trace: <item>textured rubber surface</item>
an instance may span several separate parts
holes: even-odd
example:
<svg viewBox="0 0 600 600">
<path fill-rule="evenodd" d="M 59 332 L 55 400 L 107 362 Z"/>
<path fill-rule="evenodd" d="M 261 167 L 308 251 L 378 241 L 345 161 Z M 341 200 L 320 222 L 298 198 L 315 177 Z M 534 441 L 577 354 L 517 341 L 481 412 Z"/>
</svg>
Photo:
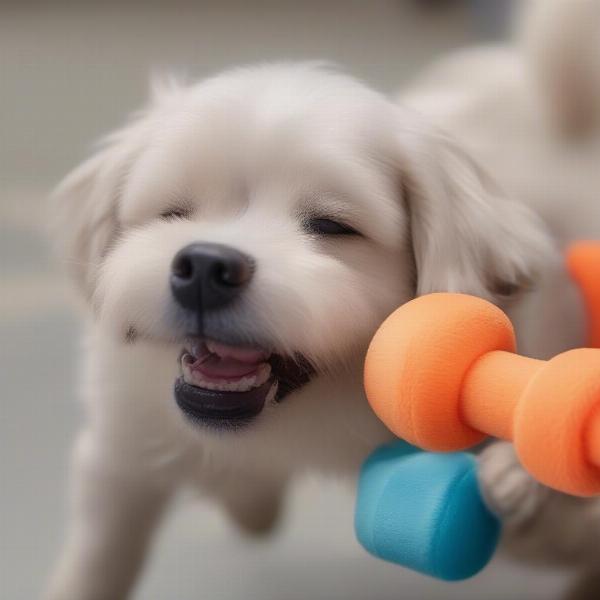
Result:
<svg viewBox="0 0 600 600">
<path fill-rule="evenodd" d="M 403 305 L 387 318 L 376 333 L 370 345 L 365 362 L 365 388 L 369 402 L 377 415 L 397 436 L 421 448 L 434 451 L 453 451 L 468 448 L 483 440 L 486 434 L 475 430 L 461 419 L 460 401 L 463 382 L 466 374 L 477 359 L 492 351 L 515 351 L 515 341 L 513 329 L 507 316 L 498 308 L 485 300 L 464 294 L 436 293 L 419 297 Z"/>
<path fill-rule="evenodd" d="M 588 346 L 600 349 L 600 241 L 595 241 L 584 241 L 573 244 L 567 251 L 567 264 L 570 274 L 579 287 L 584 300 L 588 319 Z"/>
<path fill-rule="evenodd" d="M 513 441 L 522 465 L 540 482 L 568 494 L 587 496 L 600 495 L 600 350 L 588 348 L 569 350 L 545 362 L 514 354 L 514 333 L 508 317 L 497 307 L 482 299 L 462 294 L 437 293 L 420 297 L 401 306 L 382 325 L 372 340 L 365 363 L 365 387 L 370 404 L 381 419 L 398 437 L 427 451 L 460 451 L 489 435 Z"/>
<path fill-rule="evenodd" d="M 497 546 L 500 530 L 500 521 L 485 507 L 479 491 L 476 475 L 476 462 L 473 456 L 467 453 L 436 454 L 417 451 L 402 441 L 373 452 L 363 466 L 359 483 L 355 520 L 356 534 L 361 544 L 372 554 L 383 559 L 443 580 L 461 580 L 475 575 L 489 562 Z"/>
<path fill-rule="evenodd" d="M 598 429 L 600 401 L 600 350 L 588 348 L 572 350 L 561 354 L 548 361 L 531 381 L 517 406 L 513 422 L 514 445 L 522 465 L 540 482 L 566 493 L 581 496 L 595 496 L 600 494 L 600 469 L 598 463 L 591 462 L 600 458 L 600 441 Z"/>
</svg>

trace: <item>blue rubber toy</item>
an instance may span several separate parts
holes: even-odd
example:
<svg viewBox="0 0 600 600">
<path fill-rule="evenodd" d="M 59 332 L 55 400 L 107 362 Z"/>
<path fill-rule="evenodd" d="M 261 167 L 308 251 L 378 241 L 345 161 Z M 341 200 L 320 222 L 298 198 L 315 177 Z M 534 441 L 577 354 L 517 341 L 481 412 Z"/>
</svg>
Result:
<svg viewBox="0 0 600 600">
<path fill-rule="evenodd" d="M 476 461 L 472 454 L 464 452 L 438 454 L 421 451 L 398 439 L 395 443 L 377 449 L 364 463 L 360 475 L 355 516 L 355 527 L 357 538 L 367 551 L 378 557 L 440 579 L 452 581 L 465 579 L 478 573 L 490 560 L 499 541 L 500 522 L 486 507 L 481 497 L 476 476 Z"/>
</svg>

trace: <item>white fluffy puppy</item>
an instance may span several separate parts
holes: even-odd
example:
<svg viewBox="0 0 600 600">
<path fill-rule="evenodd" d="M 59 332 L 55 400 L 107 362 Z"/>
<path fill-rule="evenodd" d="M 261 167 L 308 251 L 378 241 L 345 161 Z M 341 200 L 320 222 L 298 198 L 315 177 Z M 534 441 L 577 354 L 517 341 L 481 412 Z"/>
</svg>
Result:
<svg viewBox="0 0 600 600">
<path fill-rule="evenodd" d="M 444 128 L 465 150 L 477 158 L 511 196 L 518 198 L 541 215 L 559 249 L 578 239 L 600 239 L 600 0 L 527 0 L 516 22 L 515 40 L 506 46 L 467 49 L 439 61 L 398 94 L 399 103 L 418 109 L 430 123 Z M 555 560 L 576 563 L 600 572 L 600 560 L 597 550 L 600 540 L 600 501 L 580 500 L 553 493 L 525 478 L 509 444 L 495 445 L 484 453 L 481 476 L 489 503 L 501 514 L 513 513 L 506 521 L 509 541 L 516 554 L 541 561 Z M 560 265 L 553 283 L 546 270 L 546 291 L 537 287 L 545 299 L 538 307 L 536 294 L 513 306 L 511 315 L 519 325 L 521 350 L 547 358 L 565 346 L 583 344 L 585 325 L 567 305 L 570 291 L 561 284 Z M 581 588 L 583 598 L 600 598 L 598 575 L 591 577 L 593 589 Z"/>
<path fill-rule="evenodd" d="M 399 305 L 418 294 L 443 290 L 468 292 L 489 298 L 507 308 L 529 307 L 537 317 L 521 339 L 533 354 L 551 353 L 580 341 L 565 315 L 577 315 L 552 246 L 541 224 L 526 207 L 506 197 L 458 145 L 406 110 L 350 78 L 318 66 L 282 64 L 235 70 L 189 87 L 171 85 L 158 91 L 151 105 L 122 130 L 108 138 L 101 151 L 69 176 L 56 192 L 60 237 L 66 259 L 90 304 L 83 386 L 88 415 L 74 452 L 72 521 L 67 542 L 48 596 L 54 600 L 116 599 L 125 597 L 143 560 L 146 544 L 169 497 L 183 484 L 196 483 L 221 502 L 244 528 L 261 532 L 273 522 L 287 477 L 304 468 L 354 475 L 365 455 L 390 436 L 368 409 L 360 380 L 367 343 L 382 320 Z M 506 513 L 520 514 L 531 479 L 514 464 L 507 473 L 483 478 L 485 492 Z M 486 456 L 487 471 L 494 472 L 494 450 Z"/>
</svg>

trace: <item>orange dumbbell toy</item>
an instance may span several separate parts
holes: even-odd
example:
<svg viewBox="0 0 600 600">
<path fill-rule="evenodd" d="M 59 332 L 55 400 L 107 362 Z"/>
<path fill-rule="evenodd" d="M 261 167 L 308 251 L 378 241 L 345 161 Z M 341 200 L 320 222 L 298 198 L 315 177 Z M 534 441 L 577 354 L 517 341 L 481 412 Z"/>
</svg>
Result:
<svg viewBox="0 0 600 600">
<path fill-rule="evenodd" d="M 370 344 L 365 367 L 365 387 L 370 404 L 378 416 L 396 435 L 421 448 L 434 451 L 450 451 L 463 449 L 479 443 L 488 435 L 512 441 L 523 465 L 536 479 L 549 486 L 573 495 L 588 496 L 600 494 L 600 349 L 570 350 L 546 362 L 515 354 L 514 330 L 508 318 L 499 308 L 480 298 L 461 294 L 437 293 L 420 297 L 400 307 L 383 323 Z"/>
<path fill-rule="evenodd" d="M 572 278 L 579 286 L 585 305 L 589 323 L 589 338 L 588 342 L 590 346 L 600 348 L 600 241 L 583 241 L 573 244 L 567 251 L 567 265 Z"/>
</svg>

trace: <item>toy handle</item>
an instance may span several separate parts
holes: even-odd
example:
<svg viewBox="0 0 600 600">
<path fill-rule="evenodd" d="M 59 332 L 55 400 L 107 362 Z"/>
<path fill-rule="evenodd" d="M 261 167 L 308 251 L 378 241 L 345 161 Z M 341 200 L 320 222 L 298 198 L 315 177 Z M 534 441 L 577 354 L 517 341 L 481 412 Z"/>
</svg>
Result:
<svg viewBox="0 0 600 600">
<path fill-rule="evenodd" d="M 516 441 L 520 456 L 549 485 L 556 485 L 556 467 L 539 454 L 544 445 L 542 441 L 536 442 L 534 438 L 551 435 L 550 430 L 544 426 L 545 421 L 553 421 L 547 425 L 563 438 L 561 444 L 566 448 L 579 448 L 582 463 L 588 462 L 595 467 L 600 467 L 600 412 L 597 408 L 600 401 L 600 356 L 597 350 L 577 349 L 562 354 L 549 361 L 539 360 L 502 351 L 490 352 L 474 363 L 464 381 L 461 391 L 461 419 L 474 429 L 508 441 Z M 568 401 L 569 412 L 563 415 L 571 420 L 573 426 L 567 427 L 559 416 L 561 412 L 553 412 L 552 402 L 563 405 Z M 599 473 L 593 472 L 590 477 L 597 481 Z M 555 392 L 565 386 L 564 394 Z M 578 468 L 576 459 L 572 468 Z M 597 490 L 597 483 L 591 488 Z"/>
</svg>

